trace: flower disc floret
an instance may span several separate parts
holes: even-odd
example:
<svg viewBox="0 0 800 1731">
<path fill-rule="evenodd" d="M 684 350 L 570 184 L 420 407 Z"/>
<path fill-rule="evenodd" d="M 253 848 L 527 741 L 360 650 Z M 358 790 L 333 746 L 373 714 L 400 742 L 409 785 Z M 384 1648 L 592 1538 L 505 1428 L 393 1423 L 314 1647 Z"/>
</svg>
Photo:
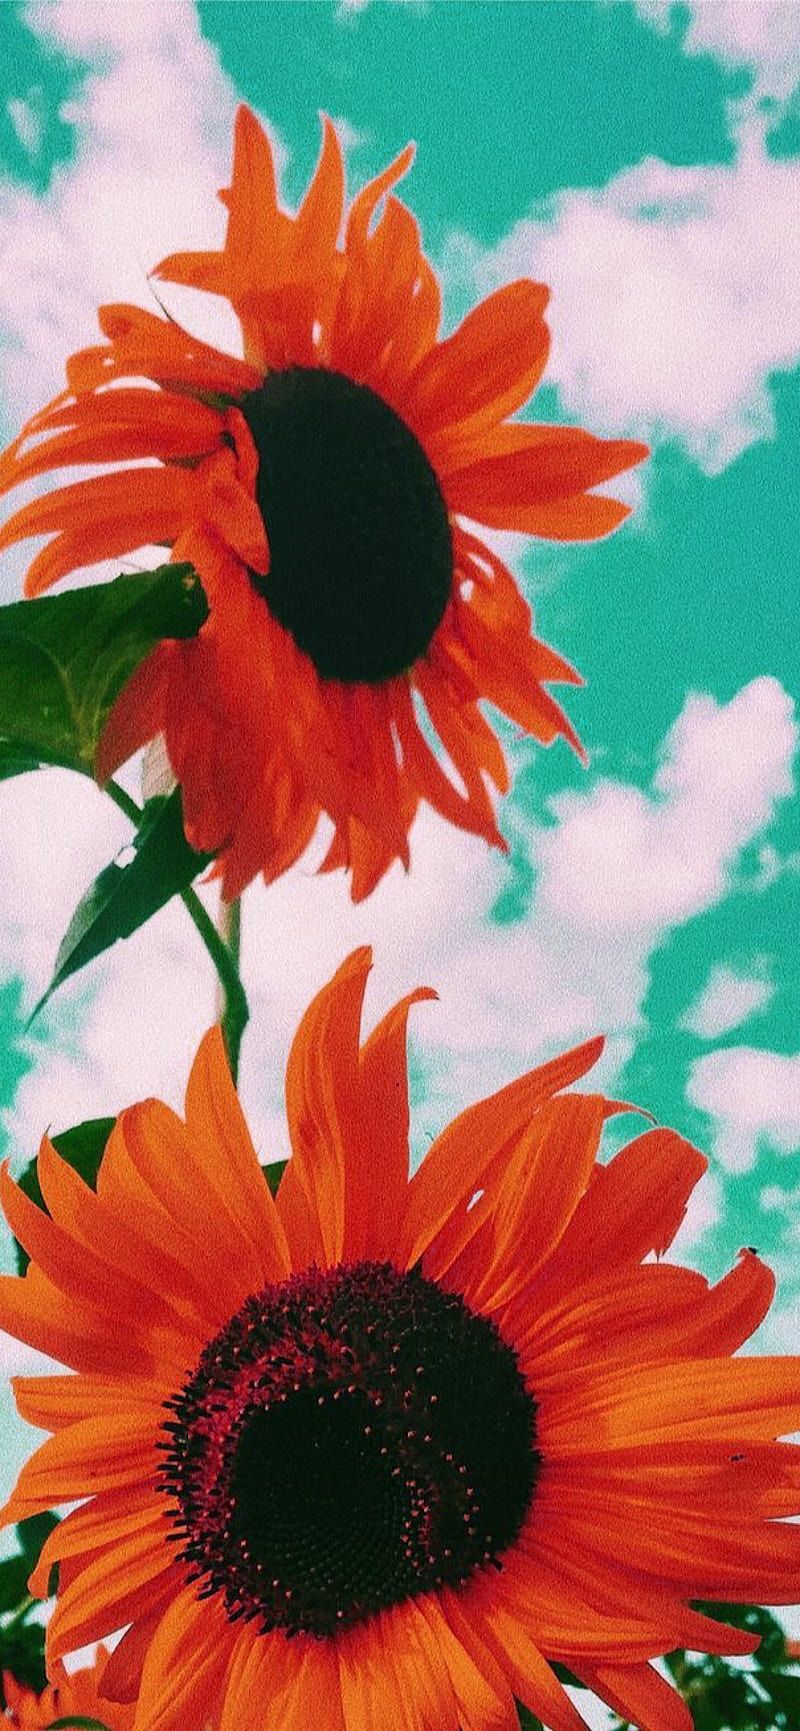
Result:
<svg viewBox="0 0 800 1731">
<path fill-rule="evenodd" d="M 396 413 L 371 389 L 329 369 L 294 368 L 270 373 L 261 387 L 243 400 L 242 409 L 260 457 L 255 493 L 266 527 L 270 550 L 270 572 L 253 580 L 273 616 L 288 630 L 324 679 L 375 684 L 405 672 L 427 651 L 447 605 L 453 581 L 452 541 L 447 510 L 433 469 L 417 439 Z"/>
<path fill-rule="evenodd" d="M 230 1615 L 256 1619 L 260 1628 L 324 1636 L 351 1626 L 411 1596 L 467 1580 L 476 1567 L 495 1562 L 518 1535 L 536 1481 L 535 1409 L 512 1352 L 490 1320 L 473 1314 L 457 1295 L 443 1292 L 414 1269 L 403 1274 L 388 1263 L 359 1262 L 323 1272 L 314 1268 L 250 1299 L 202 1354 L 200 1363 L 179 1394 L 170 1400 L 163 1486 L 179 1505 L 181 1552 L 205 1593 L 220 1592 Z"/>
</svg>

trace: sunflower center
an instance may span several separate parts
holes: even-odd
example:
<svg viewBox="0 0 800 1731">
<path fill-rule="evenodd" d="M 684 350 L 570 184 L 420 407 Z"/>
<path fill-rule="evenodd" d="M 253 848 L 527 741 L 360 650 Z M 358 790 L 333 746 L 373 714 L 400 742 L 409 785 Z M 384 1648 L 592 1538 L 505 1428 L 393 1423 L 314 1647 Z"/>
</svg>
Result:
<svg viewBox="0 0 800 1731">
<path fill-rule="evenodd" d="M 352 682 L 380 683 L 408 669 L 427 649 L 444 612 L 452 585 L 452 548 L 448 514 L 434 470 L 412 431 L 374 391 L 335 371 L 294 366 L 271 374 L 240 404 L 260 455 L 256 494 L 270 543 L 269 575 L 252 579 L 274 617 L 289 631 L 323 678 Z"/>
<path fill-rule="evenodd" d="M 535 1407 L 511 1350 L 492 1323 L 415 1272 L 401 1273 L 389 1264 L 359 1262 L 324 1272 L 313 1269 L 254 1295 L 204 1351 L 197 1368 L 169 1406 L 162 1487 L 176 1503 L 175 1538 L 202 1596 L 220 1593 L 230 1617 L 256 1619 L 261 1629 L 328 1636 L 410 1596 L 462 1582 L 478 1567 L 495 1562 L 519 1533 L 536 1482 Z"/>
</svg>

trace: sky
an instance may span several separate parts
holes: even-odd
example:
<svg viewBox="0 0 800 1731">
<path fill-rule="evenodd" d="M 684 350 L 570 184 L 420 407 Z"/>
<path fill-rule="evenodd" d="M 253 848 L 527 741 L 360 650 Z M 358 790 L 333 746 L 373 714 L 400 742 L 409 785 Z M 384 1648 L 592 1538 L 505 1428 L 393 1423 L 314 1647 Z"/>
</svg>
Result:
<svg viewBox="0 0 800 1731">
<path fill-rule="evenodd" d="M 274 141 L 286 204 L 297 204 L 318 153 L 320 109 L 334 117 L 356 190 L 413 137 L 419 151 L 404 188 L 443 286 L 447 327 L 495 286 L 524 274 L 549 283 L 552 353 L 535 414 L 651 442 L 651 460 L 619 485 L 635 512 L 609 541 L 583 547 L 501 538 L 543 636 L 579 667 L 587 684 L 565 700 L 590 757 L 583 769 L 562 743 L 546 751 L 502 727 L 515 781 L 499 817 L 511 850 L 505 859 L 425 814 L 413 830 L 411 874 L 395 868 L 367 903 L 354 910 L 344 880 L 314 877 L 312 855 L 270 889 L 254 885 L 243 900 L 243 966 L 253 1014 L 243 1047 L 241 1089 L 262 1159 L 286 1155 L 282 1076 L 292 1030 L 309 999 L 356 942 L 375 945 L 368 1018 L 421 982 L 440 994 L 413 1012 L 412 1073 L 416 1157 L 452 1113 L 555 1051 L 598 1031 L 608 1035 L 599 1081 L 695 1140 L 711 1157 L 675 1252 L 716 1279 L 744 1244 L 756 1245 L 779 1276 L 778 1300 L 755 1345 L 780 1352 L 795 1348 L 800 1297 L 800 1061 L 797 549 L 800 442 L 800 7 L 758 0 L 243 0 L 3 3 L 0 20 L 0 437 L 61 388 L 65 356 L 94 339 L 97 304 L 121 298 L 153 306 L 146 273 L 166 251 L 220 244 L 234 110 L 243 98 L 258 111 Z M 194 1046 L 216 1012 L 207 958 L 178 905 L 63 989 L 29 1030 L 26 1025 L 74 906 L 95 873 L 130 840 L 125 818 L 84 778 L 49 770 L 0 785 L 0 1142 L 17 1169 L 33 1155 L 41 1135 L 156 1093 L 178 1105 Z M 237 331 L 196 294 L 159 285 L 166 305 L 201 335 L 230 347 Z M 37 1436 L 14 1419 L 4 1391 L 5 1487 Z M 19 596 L 25 551 L 0 559 L 0 602 Z M 0 1339 L 0 1364 L 22 1370 L 36 1356 Z"/>
</svg>

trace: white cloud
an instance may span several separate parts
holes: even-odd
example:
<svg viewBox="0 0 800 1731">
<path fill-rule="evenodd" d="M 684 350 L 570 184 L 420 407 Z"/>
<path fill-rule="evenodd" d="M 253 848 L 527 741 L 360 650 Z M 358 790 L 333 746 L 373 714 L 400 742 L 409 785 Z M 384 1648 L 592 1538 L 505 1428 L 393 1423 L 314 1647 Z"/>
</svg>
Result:
<svg viewBox="0 0 800 1731">
<path fill-rule="evenodd" d="M 730 68 L 748 68 L 754 75 L 754 95 L 781 101 L 790 97 L 800 81 L 800 9 L 786 0 L 689 0 L 689 20 L 682 44 L 683 52 L 692 55 L 710 54 Z M 636 0 L 636 8 L 642 18 L 666 34 L 675 13 L 674 0 Z"/>
<path fill-rule="evenodd" d="M 42 138 L 42 121 L 38 103 L 33 98 L 37 92 L 27 99 L 13 97 L 6 102 L 6 110 L 17 137 L 24 150 L 34 156 L 39 150 Z"/>
<path fill-rule="evenodd" d="M 777 801 L 792 792 L 791 764 L 798 737 L 791 700 L 775 678 L 759 677 L 738 692 L 727 705 L 707 695 L 690 695 L 668 738 L 651 796 L 622 781 L 599 780 L 589 795 L 563 795 L 552 805 L 559 823 L 539 840 L 536 857 L 546 873 L 541 892 L 553 912 L 598 934 L 650 934 L 682 922 L 717 901 L 725 891 L 728 871 L 738 852 L 764 828 Z"/>
<path fill-rule="evenodd" d="M 717 1225 L 723 1215 L 724 1201 L 723 1190 L 718 1174 L 710 1168 L 705 1172 L 689 1198 L 684 1218 L 674 1240 L 669 1248 L 669 1260 L 678 1263 L 687 1258 L 707 1232 Z"/>
<path fill-rule="evenodd" d="M 800 363 L 800 229 L 795 219 L 800 200 L 800 167 L 796 160 L 774 160 L 767 155 L 760 124 L 744 128 L 734 164 L 678 167 L 651 157 L 619 174 L 601 189 L 567 189 L 517 224 L 488 255 L 464 236 L 453 236 L 445 255 L 446 269 L 470 276 L 483 290 L 519 275 L 533 276 L 552 285 L 550 320 L 553 342 L 547 377 L 557 385 L 566 409 L 597 430 L 634 432 L 655 442 L 676 438 L 708 473 L 719 471 L 751 443 L 775 433 L 769 375 Z"/>
<path fill-rule="evenodd" d="M 774 995 L 774 986 L 763 974 L 747 975 L 721 964 L 712 968 L 705 986 L 698 1000 L 687 1010 L 679 1026 L 705 1039 L 713 1039 L 739 1026 L 753 1014 L 765 1008 Z"/>
<path fill-rule="evenodd" d="M 97 340 L 96 309 L 101 302 L 126 299 L 155 308 L 146 274 L 165 252 L 183 245 L 219 245 L 225 214 L 213 193 L 228 180 L 234 93 L 210 45 L 203 40 L 194 6 L 168 0 L 158 6 L 133 0 L 119 6 L 85 6 L 81 0 L 53 0 L 26 8 L 26 19 L 47 44 L 90 63 L 91 70 L 64 115 L 75 127 L 75 160 L 56 169 L 48 194 L 42 198 L 9 182 L 0 185 L 0 250 L 13 264 L 0 281 L 0 381 L 9 431 L 62 387 L 64 360 L 74 350 Z"/>
<path fill-rule="evenodd" d="M 718 1160 L 728 1171 L 741 1172 L 753 1167 L 760 1142 L 785 1155 L 800 1152 L 800 1054 L 788 1055 L 742 1046 L 706 1054 L 692 1064 L 686 1089 L 689 1100 L 713 1120 L 713 1149 Z"/>
</svg>

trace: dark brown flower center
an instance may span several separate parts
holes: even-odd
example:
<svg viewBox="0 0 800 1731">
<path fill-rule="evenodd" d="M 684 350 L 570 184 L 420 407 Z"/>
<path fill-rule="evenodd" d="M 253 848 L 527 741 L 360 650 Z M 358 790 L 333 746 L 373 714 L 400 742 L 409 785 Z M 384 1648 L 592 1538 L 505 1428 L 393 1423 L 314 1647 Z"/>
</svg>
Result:
<svg viewBox="0 0 800 1731">
<path fill-rule="evenodd" d="M 251 1298 L 203 1353 L 197 1368 L 169 1405 L 162 1487 L 176 1503 L 175 1538 L 202 1595 L 222 1594 L 229 1617 L 254 1619 L 262 1629 L 329 1636 L 411 1596 L 465 1581 L 476 1568 L 494 1563 L 518 1535 L 536 1483 L 535 1408 L 512 1351 L 492 1323 L 415 1272 L 401 1274 L 392 1265 L 364 1262 L 298 1275 Z"/>
<path fill-rule="evenodd" d="M 447 605 L 452 583 L 452 546 L 448 514 L 434 470 L 416 437 L 385 401 L 368 388 L 335 371 L 294 367 L 270 373 L 261 387 L 246 396 L 241 406 L 259 452 L 256 498 L 266 526 L 270 551 L 270 573 L 252 578 L 275 618 L 290 632 L 324 678 L 350 682 L 380 683 L 408 669 L 427 649 Z"/>
</svg>

